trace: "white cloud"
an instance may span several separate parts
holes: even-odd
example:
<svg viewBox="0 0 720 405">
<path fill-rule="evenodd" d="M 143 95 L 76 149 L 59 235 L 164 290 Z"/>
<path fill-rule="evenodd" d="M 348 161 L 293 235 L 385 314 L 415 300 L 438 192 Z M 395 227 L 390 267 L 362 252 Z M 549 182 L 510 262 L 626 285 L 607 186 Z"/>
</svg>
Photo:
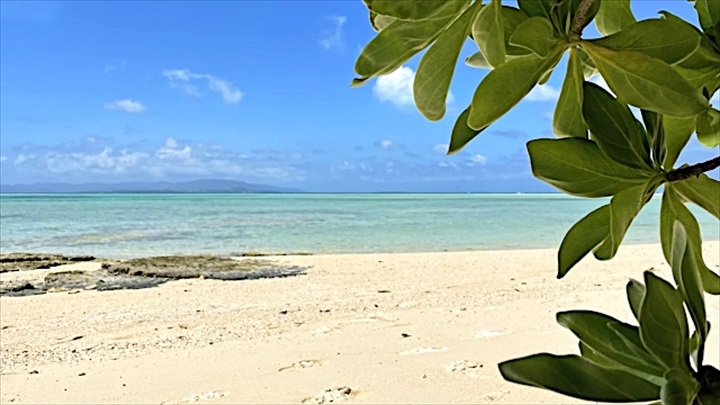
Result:
<svg viewBox="0 0 720 405">
<path fill-rule="evenodd" d="M 111 110 L 118 110 L 130 113 L 137 113 L 144 112 L 146 109 L 142 102 L 129 99 L 121 99 L 108 103 L 104 104 L 104 108 Z"/>
<path fill-rule="evenodd" d="M 187 145 L 181 149 L 179 145 L 175 139 L 169 136 L 166 140 L 164 145 L 157 150 L 154 155 L 161 159 L 169 159 L 186 160 L 191 157 L 192 148 Z"/>
<path fill-rule="evenodd" d="M 468 166 L 481 165 L 485 165 L 487 161 L 486 157 L 480 154 L 477 154 L 469 158 Z"/>
<path fill-rule="evenodd" d="M 332 24 L 332 28 L 324 31 L 323 34 L 323 38 L 319 42 L 322 47 L 327 50 L 334 49 L 340 49 L 344 48 L 343 31 L 343 27 L 348 19 L 344 16 L 332 15 L 325 18 Z"/>
<path fill-rule="evenodd" d="M 379 142 L 380 147 L 385 150 L 391 149 L 393 146 L 393 142 L 389 140 L 385 140 L 385 139 Z"/>
<path fill-rule="evenodd" d="M 16 158 L 13 163 L 16 166 L 20 165 L 27 161 L 31 159 L 33 159 L 37 156 L 35 154 L 31 154 L 27 155 L 20 153 Z"/>
<path fill-rule="evenodd" d="M 1 156 L 0 154 L 0 163 L 1 163 L 7 160 L 7 157 L 5 156 Z"/>
<path fill-rule="evenodd" d="M 378 77 L 372 89 L 375 96 L 382 102 L 388 101 L 400 108 L 406 108 L 414 105 L 413 92 L 413 81 L 416 73 L 409 67 L 402 66 L 390 74 Z"/>
<path fill-rule="evenodd" d="M 533 88 L 526 97 L 525 99 L 531 101 L 554 101 L 558 99 L 560 92 L 559 90 L 549 85 L 545 84 L 546 85 L 538 85 Z"/>
<path fill-rule="evenodd" d="M 448 144 L 435 144 L 437 145 L 433 146 L 433 151 L 436 153 L 444 155 L 447 153 L 448 149 Z"/>
<path fill-rule="evenodd" d="M 179 88 L 187 95 L 197 97 L 202 96 L 197 86 L 191 82 L 198 80 L 206 81 L 209 89 L 220 94 L 226 104 L 237 104 L 245 95 L 230 82 L 209 74 L 204 74 L 194 73 L 187 69 L 169 69 L 162 72 L 163 76 L 169 79 L 172 87 Z"/>
</svg>

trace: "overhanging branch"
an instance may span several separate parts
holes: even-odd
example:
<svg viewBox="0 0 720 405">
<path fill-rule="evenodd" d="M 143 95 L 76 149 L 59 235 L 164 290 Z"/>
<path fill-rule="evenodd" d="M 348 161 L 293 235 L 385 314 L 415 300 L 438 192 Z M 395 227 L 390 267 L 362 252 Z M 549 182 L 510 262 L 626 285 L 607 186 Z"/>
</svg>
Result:
<svg viewBox="0 0 720 405">
<path fill-rule="evenodd" d="M 711 160 L 673 170 L 666 174 L 666 178 L 667 182 L 674 182 L 683 180 L 692 177 L 697 177 L 703 173 L 714 169 L 720 167 L 720 156 L 719 156 Z"/>
</svg>

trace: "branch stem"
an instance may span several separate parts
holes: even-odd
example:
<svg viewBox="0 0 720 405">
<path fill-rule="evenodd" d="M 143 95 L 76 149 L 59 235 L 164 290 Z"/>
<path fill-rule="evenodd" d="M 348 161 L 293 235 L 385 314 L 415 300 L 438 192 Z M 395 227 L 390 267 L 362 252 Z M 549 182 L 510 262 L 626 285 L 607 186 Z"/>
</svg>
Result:
<svg viewBox="0 0 720 405">
<path fill-rule="evenodd" d="M 666 175 L 667 182 L 674 182 L 683 180 L 692 177 L 697 177 L 703 173 L 720 167 L 720 155 L 710 160 L 670 171 Z"/>
<path fill-rule="evenodd" d="M 582 0 L 578 7 L 575 15 L 573 19 L 570 31 L 570 34 L 578 39 L 580 38 L 583 29 L 586 24 L 587 14 L 588 11 L 592 6 L 595 0 Z"/>
</svg>

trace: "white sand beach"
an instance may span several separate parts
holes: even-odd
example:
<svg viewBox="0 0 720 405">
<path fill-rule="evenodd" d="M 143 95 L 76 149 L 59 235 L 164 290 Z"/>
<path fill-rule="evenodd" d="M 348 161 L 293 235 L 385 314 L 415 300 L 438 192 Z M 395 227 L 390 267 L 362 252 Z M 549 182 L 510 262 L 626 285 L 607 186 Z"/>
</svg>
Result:
<svg viewBox="0 0 720 405">
<path fill-rule="evenodd" d="M 555 323 L 555 313 L 562 310 L 589 309 L 604 312 L 628 322 L 634 321 L 625 299 L 624 288 L 629 276 L 641 280 L 643 271 L 649 270 L 671 279 L 659 245 L 622 246 L 617 257 L 608 263 L 586 258 L 563 280 L 556 280 L 556 250 L 492 251 L 402 254 L 367 254 L 270 257 L 275 261 L 310 267 L 306 274 L 289 278 L 231 281 L 194 279 L 169 282 L 154 288 L 103 292 L 82 290 L 25 297 L 0 297 L 0 403 L 128 404 L 195 403 L 209 404 L 278 403 L 317 403 L 346 400 L 348 404 L 387 403 L 564 403 L 581 402 L 541 390 L 504 382 L 495 366 L 501 361 L 540 352 L 578 353 L 577 340 L 570 332 Z M 707 295 L 708 319 L 714 322 L 705 359 L 717 367 L 720 362 L 720 297 Z M 720 247 L 717 241 L 704 243 L 707 264 L 716 272 L 720 263 Z M 98 265 L 94 263 L 54 268 L 50 271 Z M 4 281 L 20 276 L 17 271 L 0 276 Z"/>
</svg>

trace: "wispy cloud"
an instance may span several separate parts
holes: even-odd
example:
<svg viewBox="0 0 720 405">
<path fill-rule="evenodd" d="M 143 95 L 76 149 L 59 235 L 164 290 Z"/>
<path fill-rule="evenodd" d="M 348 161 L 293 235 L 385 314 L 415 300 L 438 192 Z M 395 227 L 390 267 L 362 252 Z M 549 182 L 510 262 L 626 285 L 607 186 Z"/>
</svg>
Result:
<svg viewBox="0 0 720 405">
<path fill-rule="evenodd" d="M 546 85 L 539 85 L 534 87 L 526 97 L 525 99 L 529 101 L 555 101 L 559 98 L 560 91 L 550 85 L 544 84 Z"/>
<path fill-rule="evenodd" d="M 35 158 L 37 156 L 34 154 L 30 154 L 28 155 L 20 153 L 16 158 L 13 163 L 13 165 L 17 166 L 21 165 L 27 161 Z"/>
<path fill-rule="evenodd" d="M 448 144 L 437 144 L 433 146 L 433 150 L 435 153 L 445 155 L 447 152 L 449 147 Z"/>
<path fill-rule="evenodd" d="M 5 156 L 1 156 L 0 154 L 0 163 L 1 163 L 7 160 L 8 158 Z"/>
<path fill-rule="evenodd" d="M 234 104 L 240 102 L 244 94 L 230 82 L 210 74 L 202 73 L 194 73 L 187 69 L 167 69 L 161 73 L 170 80 L 170 85 L 175 88 L 179 88 L 187 95 L 197 97 L 201 96 L 198 86 L 193 83 L 197 81 L 206 81 L 209 90 L 219 93 L 223 99 L 225 103 Z"/>
<path fill-rule="evenodd" d="M 343 49 L 345 45 L 344 42 L 343 28 L 348 19 L 344 16 L 340 16 L 334 15 L 326 17 L 326 19 L 331 25 L 331 27 L 323 31 L 322 36 L 319 42 L 322 47 L 327 50 L 336 49 Z"/>
<path fill-rule="evenodd" d="M 487 158 L 484 156 L 480 154 L 475 154 L 468 159 L 467 165 L 470 166 L 480 165 L 483 166 L 487 163 Z"/>
<path fill-rule="evenodd" d="M 140 113 L 145 111 L 146 109 L 142 102 L 130 99 L 123 99 L 119 100 L 116 100 L 112 102 L 104 104 L 104 108 L 110 110 L 117 110 L 126 112 L 131 113 Z"/>
</svg>

